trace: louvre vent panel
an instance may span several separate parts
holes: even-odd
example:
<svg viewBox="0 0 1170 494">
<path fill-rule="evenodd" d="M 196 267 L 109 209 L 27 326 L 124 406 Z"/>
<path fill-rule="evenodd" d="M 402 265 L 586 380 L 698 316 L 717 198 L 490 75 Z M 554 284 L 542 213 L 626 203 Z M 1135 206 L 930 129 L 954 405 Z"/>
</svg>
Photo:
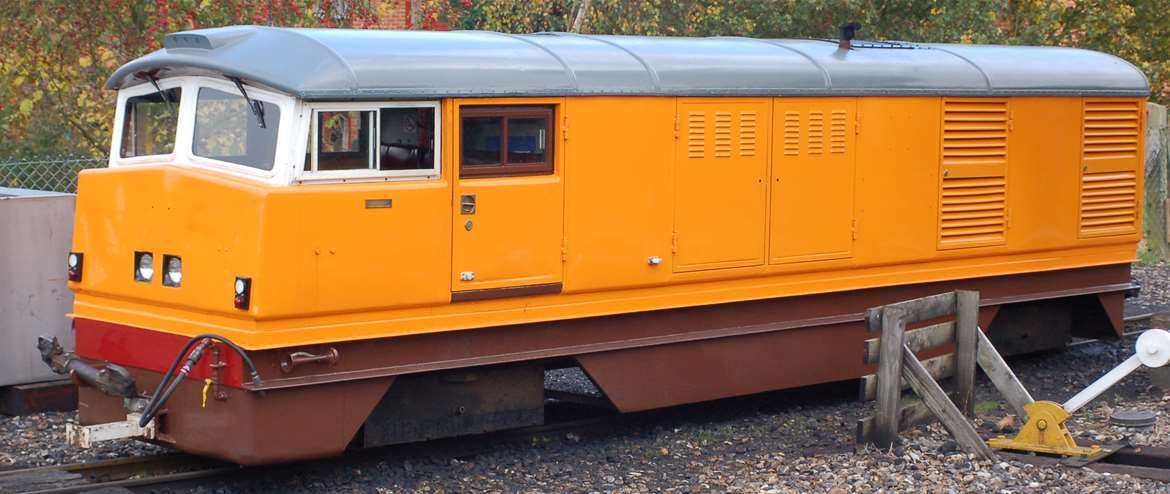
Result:
<svg viewBox="0 0 1170 494">
<path fill-rule="evenodd" d="M 968 164 L 988 165 L 993 164 L 1005 164 L 1007 157 L 1007 140 L 1009 121 L 1007 105 L 1006 101 L 946 101 L 944 105 L 942 159 L 943 167 Z"/>
<path fill-rule="evenodd" d="M 825 130 L 824 113 L 820 111 L 813 111 L 808 113 L 807 152 L 811 155 L 816 155 L 823 154 L 824 150 L 824 136 Z"/>
<path fill-rule="evenodd" d="M 732 141 L 732 117 L 730 112 L 715 112 L 714 129 L 714 156 L 718 158 L 726 158 L 731 157 Z"/>
<path fill-rule="evenodd" d="M 940 246 L 945 247 L 959 247 L 998 244 L 1004 242 L 1006 227 L 1006 181 L 1002 178 L 944 178 L 941 197 L 940 218 Z"/>
<path fill-rule="evenodd" d="M 846 150 L 846 112 L 837 110 L 832 112 L 831 116 L 830 137 L 830 152 L 834 154 L 843 154 Z"/>
<path fill-rule="evenodd" d="M 1082 236 L 1119 235 L 1136 233 L 1137 224 L 1137 177 L 1135 172 L 1129 171 L 1115 172 L 1085 173 L 1082 179 L 1080 213 L 1080 231 Z"/>
<path fill-rule="evenodd" d="M 1083 124 L 1083 158 L 1087 161 L 1106 159 L 1129 158 L 1138 158 L 1140 123 L 1140 109 L 1137 102 L 1100 100 L 1086 100 L 1084 105 Z"/>
<path fill-rule="evenodd" d="M 757 151 L 757 114 L 753 111 L 744 111 L 739 114 L 740 123 L 739 146 L 739 152 L 740 156 L 755 156 Z"/>
<path fill-rule="evenodd" d="M 977 100 L 943 100 L 941 157 L 942 177 L 939 207 L 939 249 L 987 246 L 1003 244 L 1006 240 L 1007 219 L 1006 178 L 1010 116 L 1006 100 L 981 99 Z"/>
<path fill-rule="evenodd" d="M 800 112 L 794 111 L 788 111 L 784 113 L 784 121 L 783 144 L 784 154 L 788 156 L 799 156 L 800 138 L 801 116 Z"/>
<path fill-rule="evenodd" d="M 688 113 L 687 122 L 687 156 L 690 158 L 702 158 L 705 156 L 706 124 L 705 112 L 692 111 Z"/>
</svg>

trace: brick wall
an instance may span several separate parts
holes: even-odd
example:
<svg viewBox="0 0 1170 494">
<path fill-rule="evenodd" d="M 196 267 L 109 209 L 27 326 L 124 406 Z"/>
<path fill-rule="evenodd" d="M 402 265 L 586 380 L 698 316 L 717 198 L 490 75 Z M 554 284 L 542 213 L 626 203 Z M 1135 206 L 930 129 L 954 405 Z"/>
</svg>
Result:
<svg viewBox="0 0 1170 494">
<path fill-rule="evenodd" d="M 377 29 L 383 29 L 396 30 L 409 29 L 412 27 L 411 10 L 411 0 L 384 0 L 376 7 L 378 19 Z"/>
</svg>

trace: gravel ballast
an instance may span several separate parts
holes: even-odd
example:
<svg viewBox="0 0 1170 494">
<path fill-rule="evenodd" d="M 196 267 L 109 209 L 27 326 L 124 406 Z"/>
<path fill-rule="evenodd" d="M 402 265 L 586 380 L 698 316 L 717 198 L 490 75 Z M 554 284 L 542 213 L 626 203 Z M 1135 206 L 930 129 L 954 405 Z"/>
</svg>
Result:
<svg viewBox="0 0 1170 494">
<path fill-rule="evenodd" d="M 902 444 L 892 450 L 854 449 L 855 421 L 872 412 L 872 404 L 856 402 L 856 382 L 846 382 L 693 405 L 629 416 L 613 429 L 595 433 L 568 434 L 495 444 L 472 456 L 401 452 L 393 448 L 357 459 L 315 462 L 250 478 L 233 479 L 196 487 L 193 492 L 518 492 L 845 492 L 1170 492 L 1170 484 L 1084 469 L 1034 466 L 1010 460 L 977 461 L 957 450 L 949 436 L 937 424 L 905 432 Z M 1137 372 L 1075 414 L 1068 426 L 1080 442 L 1111 442 L 1126 439 L 1138 443 L 1170 447 L 1170 395 L 1152 384 L 1146 370 Z M 64 422 L 75 414 L 53 413 L 22 417 L 0 417 L 0 469 L 75 462 L 94 459 L 155 453 L 164 449 L 131 441 L 114 441 L 84 452 L 64 445 Z M 1134 336 L 1115 342 L 1092 342 L 1065 349 L 1009 359 L 1010 365 L 1035 398 L 1062 402 L 1133 353 Z M 1170 309 L 1170 267 L 1135 267 L 1134 277 L 1143 283 L 1142 298 L 1130 301 L 1129 312 Z M 977 389 L 978 428 L 988 433 L 1010 411 L 983 377 Z M 1157 425 L 1144 431 L 1110 425 L 1110 414 L 1117 408 L 1153 410 Z M 549 374 L 547 387 L 564 391 L 597 393 L 588 378 L 573 368 Z M 1143 329 L 1160 318 L 1132 323 L 1130 330 Z"/>
</svg>

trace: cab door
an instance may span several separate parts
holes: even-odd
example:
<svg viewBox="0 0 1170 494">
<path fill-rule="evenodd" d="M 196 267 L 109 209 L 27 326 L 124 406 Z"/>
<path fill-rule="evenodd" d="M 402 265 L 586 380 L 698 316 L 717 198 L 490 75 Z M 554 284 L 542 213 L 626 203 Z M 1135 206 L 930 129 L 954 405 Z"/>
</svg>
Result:
<svg viewBox="0 0 1170 494">
<path fill-rule="evenodd" d="M 458 301 L 560 292 L 562 278 L 563 196 L 557 123 L 559 106 L 555 104 L 486 105 L 464 102 L 456 107 L 454 177 L 452 300 Z"/>
</svg>

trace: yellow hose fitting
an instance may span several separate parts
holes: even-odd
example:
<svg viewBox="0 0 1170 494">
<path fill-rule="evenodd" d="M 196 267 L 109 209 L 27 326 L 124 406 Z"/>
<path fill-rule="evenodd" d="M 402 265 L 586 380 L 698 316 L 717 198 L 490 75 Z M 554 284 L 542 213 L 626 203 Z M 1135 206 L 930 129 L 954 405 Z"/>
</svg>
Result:
<svg viewBox="0 0 1170 494">
<path fill-rule="evenodd" d="M 202 390 L 202 403 L 201 408 L 206 408 L 207 400 L 209 391 L 213 383 L 213 380 L 209 378 L 205 378 L 204 383 Z"/>
</svg>

